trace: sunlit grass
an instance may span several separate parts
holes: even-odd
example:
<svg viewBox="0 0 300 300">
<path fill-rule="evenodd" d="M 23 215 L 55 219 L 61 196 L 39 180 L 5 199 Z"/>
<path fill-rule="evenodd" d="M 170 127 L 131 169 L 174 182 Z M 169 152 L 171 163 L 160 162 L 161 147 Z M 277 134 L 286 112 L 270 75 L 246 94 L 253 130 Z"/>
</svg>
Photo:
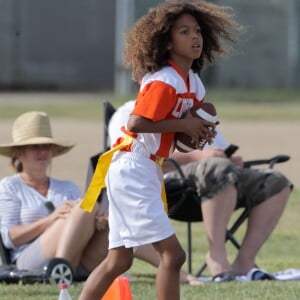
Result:
<svg viewBox="0 0 300 300">
<path fill-rule="evenodd" d="M 240 120 L 300 120 L 300 91 L 250 91 L 228 90 L 208 90 L 207 100 L 215 103 L 219 114 L 222 118 Z M 97 119 L 102 118 L 102 102 L 109 99 L 116 106 L 127 100 L 132 99 L 133 95 L 118 97 L 109 94 L 87 93 L 70 94 L 66 93 L 55 94 L 29 94 L 0 94 L 0 119 L 9 118 L 13 119 L 19 114 L 29 110 L 39 110 L 46 111 L 52 116 L 60 118 Z M 300 249 L 299 245 L 300 235 L 300 224 L 299 220 L 300 204 L 300 191 L 295 189 L 282 218 L 275 231 L 260 252 L 257 258 L 257 264 L 268 271 L 273 272 L 293 267 L 300 269 Z M 238 299 L 249 300 L 255 299 L 278 300 L 285 299 L 294 300 L 299 299 L 300 291 L 300 281 L 295 282 L 266 282 L 211 284 L 207 284 L 203 287 L 193 287 L 186 285 L 181 286 L 181 299 L 186 300 L 206 299 L 211 300 L 219 299 L 226 300 Z M 133 276 L 136 280 L 130 284 L 134 300 L 148 300 L 156 299 L 155 284 L 155 268 L 144 262 L 135 260 L 129 274 Z M 0 300 L 31 299 L 35 300 L 46 299 L 58 299 L 58 286 L 48 285 L 22 285 L 14 284 L 10 285 L 0 284 Z M 192 246 L 193 256 L 193 271 L 195 272 L 202 263 L 207 249 L 207 243 L 202 223 L 193 223 L 193 242 Z M 187 244 L 186 229 L 186 223 L 174 222 L 174 226 L 180 241 L 185 249 Z M 78 297 L 83 284 L 77 284 L 70 287 L 70 292 L 74 300 Z M 235 249 L 228 244 L 229 257 L 233 259 L 236 253 Z M 245 228 L 245 223 L 237 234 L 238 239 L 242 238 Z"/>
<path fill-rule="evenodd" d="M 295 268 L 300 269 L 300 263 L 299 259 L 300 255 L 299 239 L 300 225 L 299 219 L 300 203 L 300 190 L 294 191 L 281 220 L 272 236 L 263 247 L 257 259 L 257 265 L 271 272 L 275 272 L 289 268 Z M 260 282 L 240 283 L 236 282 L 219 284 L 212 284 L 208 283 L 203 286 L 197 286 L 181 285 L 181 300 L 197 300 L 201 299 L 214 300 L 231 300 L 235 299 L 252 300 L 260 299 L 269 300 L 280 300 L 285 299 L 294 300 L 299 299 L 300 291 L 300 281 L 292 282 L 270 282 L 258 281 Z M 0 300 L 19 300 L 24 299 L 41 300 L 54 300 L 58 298 L 59 291 L 57 286 L 51 285 L 33 284 L 35 285 L 0 284 Z M 135 279 L 130 284 L 133 300 L 156 299 L 155 282 L 155 275 L 156 269 L 143 261 L 135 260 L 133 266 L 128 273 Z M 207 243 L 202 223 L 193 223 L 193 271 L 195 272 L 202 263 L 207 249 Z M 181 222 L 174 222 L 177 235 L 184 248 L 186 248 L 186 224 Z M 69 290 L 74 299 L 78 299 L 82 287 L 82 283 L 72 285 Z M 228 243 L 228 252 L 231 259 L 235 256 L 236 250 Z M 245 226 L 244 224 L 236 236 L 239 240 L 242 238 Z"/>
</svg>

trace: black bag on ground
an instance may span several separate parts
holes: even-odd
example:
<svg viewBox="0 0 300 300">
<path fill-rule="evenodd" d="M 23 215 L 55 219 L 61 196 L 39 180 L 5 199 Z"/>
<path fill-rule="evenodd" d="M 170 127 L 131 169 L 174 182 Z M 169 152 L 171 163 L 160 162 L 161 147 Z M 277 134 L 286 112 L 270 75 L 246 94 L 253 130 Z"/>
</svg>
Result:
<svg viewBox="0 0 300 300">
<path fill-rule="evenodd" d="M 188 221 L 193 222 L 198 221 L 202 221 L 202 216 L 200 202 L 195 184 L 193 180 L 185 178 L 166 178 L 165 181 L 166 192 L 168 207 L 168 214 L 171 219 L 182 221 Z"/>
</svg>

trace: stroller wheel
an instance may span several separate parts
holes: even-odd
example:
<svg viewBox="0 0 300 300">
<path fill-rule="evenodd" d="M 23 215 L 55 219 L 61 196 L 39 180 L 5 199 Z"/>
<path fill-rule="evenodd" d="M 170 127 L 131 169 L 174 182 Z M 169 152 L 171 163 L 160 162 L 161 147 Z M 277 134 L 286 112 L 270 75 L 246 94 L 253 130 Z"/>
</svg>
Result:
<svg viewBox="0 0 300 300">
<path fill-rule="evenodd" d="M 74 276 L 72 267 L 67 260 L 66 260 L 62 258 L 53 258 L 55 259 L 51 259 L 45 267 L 45 273 L 46 277 L 50 283 L 58 284 L 63 283 L 65 283 L 69 285 L 73 283 L 73 280 Z"/>
</svg>

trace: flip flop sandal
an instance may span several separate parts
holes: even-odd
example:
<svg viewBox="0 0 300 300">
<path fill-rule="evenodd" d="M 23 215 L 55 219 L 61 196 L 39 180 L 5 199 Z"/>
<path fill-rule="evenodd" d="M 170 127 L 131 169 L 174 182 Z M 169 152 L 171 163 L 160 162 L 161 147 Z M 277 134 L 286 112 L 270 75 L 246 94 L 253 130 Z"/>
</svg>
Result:
<svg viewBox="0 0 300 300">
<path fill-rule="evenodd" d="M 247 276 L 251 281 L 258 280 L 273 280 L 277 279 L 273 275 L 266 272 L 262 270 L 257 268 L 253 268 L 247 275 Z"/>
<path fill-rule="evenodd" d="M 213 276 L 211 281 L 214 282 L 223 282 L 234 281 L 235 279 L 235 274 L 231 271 L 227 271 L 229 272 L 223 272 L 218 274 L 214 276 Z"/>
</svg>

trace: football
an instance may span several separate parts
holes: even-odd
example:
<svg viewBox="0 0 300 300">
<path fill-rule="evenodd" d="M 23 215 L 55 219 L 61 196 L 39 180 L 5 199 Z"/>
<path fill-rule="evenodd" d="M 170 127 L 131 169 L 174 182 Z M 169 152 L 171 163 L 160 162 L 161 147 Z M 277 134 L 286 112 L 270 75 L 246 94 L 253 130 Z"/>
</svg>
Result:
<svg viewBox="0 0 300 300">
<path fill-rule="evenodd" d="M 198 117 L 211 122 L 215 124 L 218 122 L 217 113 L 215 107 L 212 103 L 208 102 L 203 102 L 193 106 L 190 110 L 191 114 L 195 117 Z M 199 149 L 202 150 L 205 145 L 207 141 L 204 139 L 200 139 L 199 142 L 200 147 L 198 149 L 197 147 L 195 142 L 192 137 L 182 132 L 179 132 L 175 134 L 175 146 L 178 151 L 183 152 L 190 152 Z"/>
</svg>

